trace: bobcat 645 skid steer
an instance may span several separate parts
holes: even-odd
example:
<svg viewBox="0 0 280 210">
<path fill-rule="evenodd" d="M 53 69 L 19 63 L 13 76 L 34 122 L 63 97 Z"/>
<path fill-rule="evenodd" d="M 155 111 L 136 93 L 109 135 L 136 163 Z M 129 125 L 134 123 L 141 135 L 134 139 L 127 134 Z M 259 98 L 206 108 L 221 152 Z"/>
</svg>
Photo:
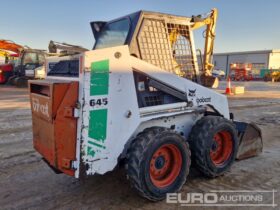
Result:
<svg viewBox="0 0 280 210">
<path fill-rule="evenodd" d="M 34 146 L 48 164 L 57 172 L 61 172 L 77 178 L 97 174 L 103 174 L 114 169 L 120 162 L 124 162 L 128 178 L 139 194 L 151 200 L 160 200 L 165 198 L 166 193 L 179 191 L 186 181 L 192 159 L 200 171 L 207 176 L 216 177 L 227 172 L 235 159 L 240 159 L 256 155 L 262 151 L 261 131 L 253 124 L 233 121 L 233 115 L 229 111 L 227 97 L 207 87 L 217 82 L 211 77 L 213 48 L 217 10 L 213 9 L 207 16 L 185 17 L 144 11 L 140 11 L 109 22 L 92 22 L 91 26 L 96 41 L 93 50 L 74 55 L 48 58 L 46 64 L 48 74 L 45 80 L 29 82 L 30 96 L 32 112 Z M 206 25 L 205 47 L 203 69 L 199 70 L 193 36 L 193 30 Z"/>
</svg>

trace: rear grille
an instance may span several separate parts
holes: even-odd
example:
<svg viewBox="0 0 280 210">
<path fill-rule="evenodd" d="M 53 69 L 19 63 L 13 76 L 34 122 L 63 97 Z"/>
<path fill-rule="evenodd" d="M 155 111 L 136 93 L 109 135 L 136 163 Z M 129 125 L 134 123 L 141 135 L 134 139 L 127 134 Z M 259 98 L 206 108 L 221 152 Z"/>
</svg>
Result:
<svg viewBox="0 0 280 210">
<path fill-rule="evenodd" d="M 78 77 L 79 75 L 79 60 L 62 60 L 52 66 L 52 67 L 48 74 L 50 76 L 57 76 Z"/>
<path fill-rule="evenodd" d="M 163 101 L 161 96 L 147 96 L 145 97 L 144 98 L 146 107 L 147 106 L 152 106 L 159 105 L 163 104 Z"/>
</svg>

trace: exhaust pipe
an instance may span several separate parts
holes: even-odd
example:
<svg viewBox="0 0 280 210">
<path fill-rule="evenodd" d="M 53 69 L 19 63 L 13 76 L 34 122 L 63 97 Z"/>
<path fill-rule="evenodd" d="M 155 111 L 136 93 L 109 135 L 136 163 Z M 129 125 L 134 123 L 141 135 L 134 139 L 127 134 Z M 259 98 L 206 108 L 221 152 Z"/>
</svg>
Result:
<svg viewBox="0 0 280 210">
<path fill-rule="evenodd" d="M 239 144 L 236 160 L 240 160 L 248 158 L 259 155 L 263 151 L 263 147 L 262 134 L 261 130 L 255 123 L 251 123 L 241 122 L 234 121 L 234 123 L 238 132 Z"/>
</svg>

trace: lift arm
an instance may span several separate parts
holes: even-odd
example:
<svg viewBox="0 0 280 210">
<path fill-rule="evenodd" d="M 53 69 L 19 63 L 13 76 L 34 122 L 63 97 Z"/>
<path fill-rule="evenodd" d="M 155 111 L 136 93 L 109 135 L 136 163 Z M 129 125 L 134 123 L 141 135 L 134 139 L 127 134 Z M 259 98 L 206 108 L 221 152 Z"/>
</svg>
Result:
<svg viewBox="0 0 280 210">
<path fill-rule="evenodd" d="M 74 45 L 73 45 L 66 43 L 62 43 L 54 41 L 51 40 L 49 44 L 49 53 L 57 54 L 58 53 L 57 50 L 61 50 L 61 54 L 66 54 L 64 55 L 72 54 L 76 54 L 81 53 L 89 50 L 80 46 Z"/>
</svg>

